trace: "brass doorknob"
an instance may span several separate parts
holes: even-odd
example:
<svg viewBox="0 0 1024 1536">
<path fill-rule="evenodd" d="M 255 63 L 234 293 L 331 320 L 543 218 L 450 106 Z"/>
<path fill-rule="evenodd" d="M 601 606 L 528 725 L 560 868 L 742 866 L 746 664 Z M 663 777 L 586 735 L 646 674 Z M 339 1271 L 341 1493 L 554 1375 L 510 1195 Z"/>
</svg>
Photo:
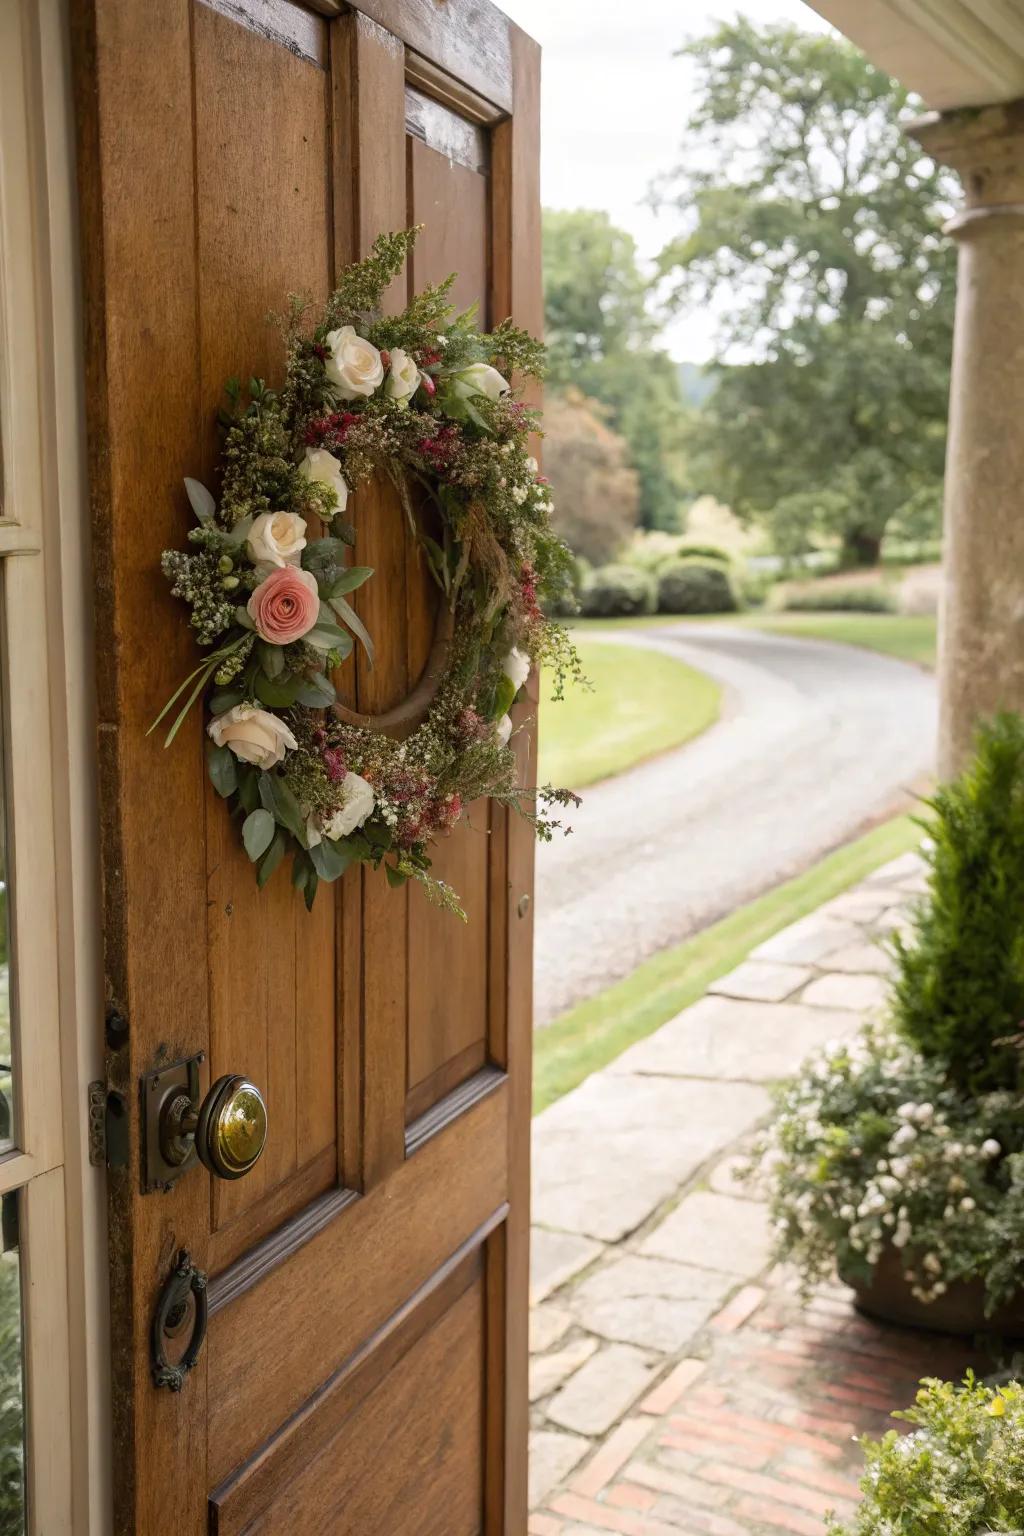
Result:
<svg viewBox="0 0 1024 1536">
<path fill-rule="evenodd" d="M 160 1145 L 162 1154 L 169 1164 L 179 1166 L 188 1160 L 194 1147 L 199 1159 L 210 1172 L 223 1179 L 237 1179 L 251 1170 L 265 1149 L 268 1126 L 266 1104 L 258 1088 L 244 1076 L 228 1074 L 217 1080 L 199 1106 L 184 1093 L 171 1097 L 163 1107 L 160 1123 Z"/>
</svg>

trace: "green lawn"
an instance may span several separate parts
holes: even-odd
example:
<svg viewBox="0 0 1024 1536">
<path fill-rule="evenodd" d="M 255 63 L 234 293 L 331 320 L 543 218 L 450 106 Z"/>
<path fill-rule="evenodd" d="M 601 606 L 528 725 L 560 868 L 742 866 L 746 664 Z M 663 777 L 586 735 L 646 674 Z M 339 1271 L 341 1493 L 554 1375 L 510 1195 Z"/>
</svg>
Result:
<svg viewBox="0 0 1024 1536">
<path fill-rule="evenodd" d="M 718 719 L 721 691 L 711 679 L 670 656 L 580 634 L 577 641 L 590 688 L 568 685 L 564 701 L 551 702 L 551 677 L 542 678 L 538 781 L 578 789 L 619 772 L 694 737 Z"/>
<path fill-rule="evenodd" d="M 861 646 L 930 668 L 934 667 L 936 659 L 937 621 L 934 615 L 870 614 L 830 612 L 792 613 L 755 611 L 743 613 L 685 618 L 663 615 L 632 619 L 573 620 L 574 634 L 581 638 L 598 634 L 614 634 L 616 629 L 655 628 L 671 625 L 702 625 L 706 623 L 722 623 L 790 635 L 817 638 Z"/>
<path fill-rule="evenodd" d="M 919 842 L 923 832 L 908 815 L 888 821 L 824 858 L 818 865 L 745 906 L 680 945 L 652 957 L 622 981 L 573 1009 L 534 1035 L 534 1111 L 539 1112 L 704 994 L 711 982 L 735 968 L 753 948 Z"/>
<path fill-rule="evenodd" d="M 934 667 L 936 659 L 937 621 L 934 615 L 901 615 L 815 612 L 744 615 L 743 621 L 748 625 L 776 633 L 795 636 L 806 636 L 861 646 L 930 668 Z"/>
</svg>

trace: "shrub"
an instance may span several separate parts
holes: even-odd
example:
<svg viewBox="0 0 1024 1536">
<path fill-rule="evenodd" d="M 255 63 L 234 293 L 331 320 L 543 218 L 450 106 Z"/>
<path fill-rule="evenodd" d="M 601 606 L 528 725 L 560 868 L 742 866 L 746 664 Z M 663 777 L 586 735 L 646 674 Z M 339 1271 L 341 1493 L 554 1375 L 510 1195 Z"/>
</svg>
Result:
<svg viewBox="0 0 1024 1536">
<path fill-rule="evenodd" d="M 656 589 L 654 580 L 650 575 L 634 567 L 625 565 L 607 565 L 591 572 L 584 580 L 581 595 L 582 612 L 589 617 L 621 617 L 651 614 L 656 611 Z"/>
<path fill-rule="evenodd" d="M 731 557 L 727 551 L 719 547 L 708 544 L 690 543 L 682 543 L 677 550 L 677 557 L 681 560 L 710 560 L 726 565 L 731 564 Z"/>
<path fill-rule="evenodd" d="M 719 567 L 677 561 L 663 567 L 659 573 L 657 594 L 659 612 L 674 614 L 701 614 L 734 612 L 737 608 L 737 600 L 727 571 Z"/>
<path fill-rule="evenodd" d="M 853 585 L 844 586 L 822 583 L 820 587 L 806 588 L 786 593 L 782 606 L 788 611 L 824 612 L 829 611 L 879 613 L 893 613 L 897 611 L 897 603 L 891 592 L 883 586 Z"/>
<path fill-rule="evenodd" d="M 934 1379 L 923 1381 L 913 1409 L 893 1415 L 916 1426 L 910 1436 L 891 1431 L 880 1441 L 862 1440 L 868 1466 L 861 1483 L 864 1498 L 851 1524 L 829 1523 L 833 1536 L 895 1536 L 895 1532 L 916 1536 L 995 1536 L 1024 1529 L 1024 1389 L 1015 1381 L 993 1390 L 977 1382 L 969 1372 L 961 1388 Z"/>
<path fill-rule="evenodd" d="M 1024 1283 L 1024 1132 L 1016 1097 L 1003 1091 L 971 1098 L 956 1091 L 940 1062 L 923 1057 L 902 1039 L 868 1028 L 857 1041 L 825 1048 L 804 1062 L 797 1077 L 775 1091 L 777 1117 L 755 1146 L 747 1176 L 766 1179 L 778 1258 L 795 1264 L 807 1286 L 831 1276 L 836 1261 L 844 1278 L 866 1283 L 887 1246 L 902 1254 L 904 1276 L 921 1302 L 933 1301 L 958 1281 L 984 1277 L 986 1306 L 991 1312 L 1017 1294 Z"/>
<path fill-rule="evenodd" d="M 939 788 L 931 802 L 928 897 L 916 913 L 912 940 L 897 938 L 894 946 L 899 967 L 893 990 L 894 1025 L 924 1056 L 940 1060 L 961 1089 L 974 1092 L 1019 1086 L 1021 1056 L 1006 1040 L 1019 1030 L 1024 1016 L 1024 718 L 1006 712 L 978 730 L 975 759 L 957 780 Z"/>
</svg>

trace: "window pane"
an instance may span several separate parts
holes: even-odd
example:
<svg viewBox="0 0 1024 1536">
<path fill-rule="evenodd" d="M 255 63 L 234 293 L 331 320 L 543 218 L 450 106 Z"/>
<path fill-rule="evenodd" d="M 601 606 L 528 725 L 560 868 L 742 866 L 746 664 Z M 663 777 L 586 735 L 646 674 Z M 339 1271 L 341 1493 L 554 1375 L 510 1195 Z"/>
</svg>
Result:
<svg viewBox="0 0 1024 1536">
<path fill-rule="evenodd" d="M 2 1196 L 2 1251 L 0 1255 L 0 1536 L 23 1536 L 26 1530 L 24 1474 L 24 1401 L 22 1355 L 22 1308 L 18 1224 L 19 1194 L 15 1192 Z"/>
</svg>

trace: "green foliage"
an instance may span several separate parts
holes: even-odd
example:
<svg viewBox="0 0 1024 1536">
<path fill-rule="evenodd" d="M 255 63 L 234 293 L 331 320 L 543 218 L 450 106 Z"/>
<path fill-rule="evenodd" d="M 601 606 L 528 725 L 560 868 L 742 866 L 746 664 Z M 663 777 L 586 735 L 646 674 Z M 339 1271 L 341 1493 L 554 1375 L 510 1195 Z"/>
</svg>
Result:
<svg viewBox="0 0 1024 1536">
<path fill-rule="evenodd" d="M 24 1452 L 24 1421 L 20 1270 L 17 1252 L 0 1255 L 0 1536 L 21 1536 L 25 1528 Z"/>
<path fill-rule="evenodd" d="M 1020 1030 L 1024 1016 L 1024 718 L 1006 712 L 978 730 L 976 757 L 958 779 L 938 789 L 931 801 L 928 896 L 915 913 L 913 938 L 895 941 L 898 969 L 892 997 L 895 1027 L 926 1057 L 944 1062 L 953 1081 L 970 1092 L 1020 1085 L 1020 1053 L 1006 1041 Z"/>
<path fill-rule="evenodd" d="M 660 187 L 660 197 L 679 208 L 684 229 L 662 252 L 661 263 L 676 307 L 703 307 L 727 293 L 721 344 L 745 349 L 756 361 L 717 369 L 718 385 L 690 426 L 694 479 L 745 518 L 769 516 L 788 498 L 809 493 L 819 500 L 799 510 L 817 529 L 841 535 L 847 563 L 873 564 L 887 523 L 923 492 L 935 500 L 943 469 L 954 285 L 954 257 L 941 228 L 954 199 L 955 179 L 924 156 L 900 125 L 908 94 L 843 39 L 783 24 L 763 26 L 740 17 L 685 47 L 698 72 L 699 103 L 685 130 L 685 161 Z"/>
<path fill-rule="evenodd" d="M 544 468 L 554 494 L 553 526 L 576 555 L 596 565 L 617 558 L 637 522 L 639 494 L 637 474 L 628 463 L 628 444 L 607 425 L 607 411 L 599 402 L 587 400 L 573 387 L 549 399 L 545 413 Z"/>
<path fill-rule="evenodd" d="M 1024 1284 L 1024 1130 L 1017 1096 L 1004 1091 L 967 1096 L 951 1082 L 944 1061 L 924 1056 L 896 1036 L 869 1029 L 856 1041 L 827 1048 L 805 1060 L 796 1076 L 776 1091 L 777 1116 L 754 1149 L 747 1176 L 766 1179 L 778 1258 L 794 1264 L 807 1285 L 829 1277 L 837 1263 L 843 1276 L 866 1282 L 886 1248 L 900 1253 L 906 1281 L 922 1303 L 938 1299 L 956 1282 L 982 1279 L 990 1312 L 1015 1296 Z"/>
<path fill-rule="evenodd" d="M 572 385 L 609 407 L 609 425 L 628 442 L 631 462 L 640 479 L 640 520 L 645 527 L 677 530 L 683 489 L 681 443 L 685 417 L 677 365 L 652 344 L 656 326 L 647 306 L 648 283 L 638 268 L 635 244 L 630 235 L 612 225 L 606 213 L 593 210 L 545 211 L 543 235 L 546 333 L 550 384 L 557 390 Z"/>
<path fill-rule="evenodd" d="M 916 1427 L 908 1437 L 891 1430 L 881 1441 L 862 1440 L 868 1467 L 861 1482 L 864 1499 L 850 1524 L 829 1523 L 834 1536 L 1001 1536 L 1015 1536 L 1024 1525 L 1024 1389 L 1016 1381 L 994 1389 L 984 1386 L 969 1372 L 961 1387 L 933 1379 L 923 1381 L 913 1409 L 893 1415 Z"/>
<path fill-rule="evenodd" d="M 888 588 L 876 585 L 839 585 L 827 582 L 791 591 L 786 594 L 782 605 L 785 611 L 895 613 L 897 605 L 892 593 Z"/>
<path fill-rule="evenodd" d="M 622 617 L 654 614 L 657 604 L 656 586 L 652 577 L 637 568 L 626 565 L 609 565 L 590 572 L 584 579 L 581 594 L 582 612 L 589 617 Z"/>
<path fill-rule="evenodd" d="M 662 567 L 658 577 L 657 599 L 659 612 L 673 614 L 701 614 L 734 612 L 739 605 L 727 571 L 720 567 L 679 561 Z"/>
</svg>

